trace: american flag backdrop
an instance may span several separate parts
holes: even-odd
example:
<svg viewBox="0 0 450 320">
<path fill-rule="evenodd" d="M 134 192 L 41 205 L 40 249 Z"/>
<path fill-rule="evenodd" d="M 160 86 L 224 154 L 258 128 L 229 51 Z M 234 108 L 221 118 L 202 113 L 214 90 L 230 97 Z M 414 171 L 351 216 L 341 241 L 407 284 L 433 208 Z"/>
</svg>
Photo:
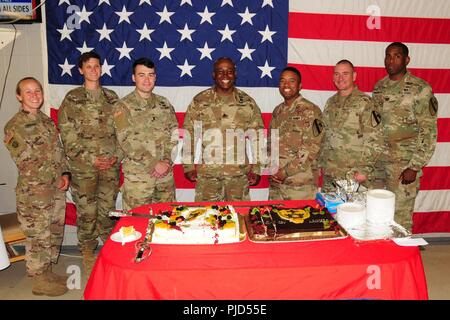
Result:
<svg viewBox="0 0 450 320">
<path fill-rule="evenodd" d="M 421 188 L 415 204 L 414 233 L 450 232 L 450 58 L 450 7 L 447 0 L 361 0 L 167 0 L 53 0 L 45 2 L 45 12 L 48 65 L 47 103 L 54 118 L 61 101 L 69 90 L 83 83 L 76 66 L 78 56 L 83 52 L 94 50 L 102 56 L 102 84 L 116 91 L 121 98 L 134 89 L 131 79 L 131 65 L 135 59 L 144 56 L 151 58 L 156 64 L 158 76 L 155 92 L 167 97 L 175 107 L 181 126 L 185 111 L 193 96 L 213 83 L 211 76 L 213 60 L 227 55 L 236 61 L 238 72 L 237 86 L 251 95 L 261 108 L 266 126 L 270 120 L 272 110 L 282 101 L 277 88 L 279 73 L 287 64 L 295 66 L 303 73 L 302 94 L 323 109 L 326 101 L 334 92 L 332 80 L 333 67 L 337 61 L 345 58 L 353 62 L 357 70 L 357 83 L 360 89 L 370 94 L 376 81 L 386 75 L 383 64 L 385 47 L 392 41 L 401 41 L 409 45 L 411 60 L 408 70 L 430 83 L 439 101 L 438 142 L 435 152 L 421 179 Z M 178 201 L 192 201 L 194 197 L 194 186 L 183 178 L 181 165 L 174 167 Z M 267 200 L 268 179 L 263 179 L 260 185 L 251 190 L 252 200 Z M 67 222 L 74 223 L 73 210 L 69 210 Z"/>
</svg>

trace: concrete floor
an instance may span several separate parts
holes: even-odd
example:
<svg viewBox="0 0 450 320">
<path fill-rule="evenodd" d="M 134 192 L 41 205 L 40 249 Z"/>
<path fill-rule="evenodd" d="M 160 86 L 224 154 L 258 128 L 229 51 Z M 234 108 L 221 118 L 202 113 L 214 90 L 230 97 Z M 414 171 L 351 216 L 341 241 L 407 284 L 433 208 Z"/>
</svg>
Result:
<svg viewBox="0 0 450 320">
<path fill-rule="evenodd" d="M 75 280 L 71 283 L 73 289 L 69 290 L 65 295 L 53 298 L 44 296 L 36 296 L 31 293 L 31 287 L 32 283 L 31 278 L 25 276 L 25 265 L 24 261 L 16 262 L 6 269 L 0 272 L 0 300 L 82 300 L 86 279 L 83 275 L 81 259 L 77 250 L 73 248 L 64 248 L 58 264 L 54 269 L 57 273 L 62 274 L 69 270 L 68 274 Z M 430 244 L 421 253 L 427 280 L 429 297 L 432 300 L 450 300 L 450 244 Z M 78 273 L 80 281 L 76 281 Z"/>
</svg>

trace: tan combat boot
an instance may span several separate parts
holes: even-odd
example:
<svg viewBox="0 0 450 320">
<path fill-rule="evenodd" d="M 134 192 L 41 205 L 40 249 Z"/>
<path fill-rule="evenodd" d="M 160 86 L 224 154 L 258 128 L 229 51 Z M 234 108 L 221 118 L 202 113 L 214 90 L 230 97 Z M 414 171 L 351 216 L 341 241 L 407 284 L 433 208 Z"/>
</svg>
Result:
<svg viewBox="0 0 450 320">
<path fill-rule="evenodd" d="M 89 278 L 91 272 L 96 260 L 95 254 L 93 249 L 82 249 L 81 251 L 83 259 L 83 265 L 86 277 Z"/>
<path fill-rule="evenodd" d="M 33 276 L 33 282 L 32 293 L 35 295 L 46 295 L 52 297 L 61 296 L 68 291 L 67 285 L 62 285 L 57 282 L 53 282 L 47 277 L 45 273 L 38 275 Z"/>
<path fill-rule="evenodd" d="M 62 285 L 67 285 L 68 276 L 62 276 L 57 274 L 52 271 L 52 267 L 51 264 L 49 267 L 44 273 L 52 282 L 56 282 L 61 284 Z"/>
</svg>

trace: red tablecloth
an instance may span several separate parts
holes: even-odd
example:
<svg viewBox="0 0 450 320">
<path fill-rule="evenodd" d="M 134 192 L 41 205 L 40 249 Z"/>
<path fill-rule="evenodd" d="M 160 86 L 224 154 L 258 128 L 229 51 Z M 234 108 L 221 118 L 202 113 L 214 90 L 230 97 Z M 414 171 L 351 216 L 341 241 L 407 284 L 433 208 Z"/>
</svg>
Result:
<svg viewBox="0 0 450 320">
<path fill-rule="evenodd" d="M 270 243 L 254 243 L 248 240 L 233 244 L 205 245 L 172 245 L 152 244 L 152 255 L 146 260 L 137 265 L 133 261 L 135 254 L 135 242 L 128 243 L 123 246 L 119 243 L 108 240 L 101 251 L 86 287 L 84 294 L 85 299 L 299 299 L 428 299 L 426 280 L 419 250 L 415 247 L 401 247 L 390 241 L 355 242 L 351 237 L 345 239 L 304 242 Z M 124 225 L 133 225 L 144 235 L 148 220 L 134 217 L 120 218 L 115 228 L 114 232 Z M 297 207 L 316 203 L 313 201 L 284 201 L 286 207 Z M 160 209 L 170 208 L 169 204 L 157 204 L 152 206 L 155 213 Z M 148 213 L 151 206 L 143 206 L 133 211 Z M 247 213 L 248 209 L 236 208 L 238 212 Z"/>
</svg>

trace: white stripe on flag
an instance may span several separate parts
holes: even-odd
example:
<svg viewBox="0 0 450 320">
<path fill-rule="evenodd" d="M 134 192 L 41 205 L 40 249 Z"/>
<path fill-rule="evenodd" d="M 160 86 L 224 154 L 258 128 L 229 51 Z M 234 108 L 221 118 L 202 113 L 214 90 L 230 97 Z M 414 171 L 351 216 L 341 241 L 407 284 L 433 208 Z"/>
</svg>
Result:
<svg viewBox="0 0 450 320">
<path fill-rule="evenodd" d="M 445 167 L 450 166 L 450 143 L 446 142 L 440 142 L 442 143 L 437 143 L 436 146 L 434 153 L 432 157 L 427 165 L 429 167 Z"/>
<path fill-rule="evenodd" d="M 381 16 L 404 17 L 433 18 L 448 18 L 449 0 L 414 0 L 404 1 L 382 0 L 316 0 L 312 1 L 298 0 L 289 0 L 289 10 L 293 12 L 301 12 L 319 14 L 339 14 L 362 15 L 367 15 L 367 8 L 372 5 L 377 5 L 381 10 Z"/>
<path fill-rule="evenodd" d="M 450 190 L 429 190 L 427 191 L 419 191 L 415 201 L 415 207 L 414 212 L 432 212 L 449 211 L 450 205 Z"/>
<path fill-rule="evenodd" d="M 377 67 L 384 68 L 384 57 L 386 48 L 391 42 L 348 41 L 302 39 L 290 38 L 288 42 L 288 59 L 289 63 L 325 66 L 333 66 L 342 59 L 350 60 L 355 66 L 372 67 Z M 450 69 L 450 59 L 442 59 L 443 56 L 450 56 L 450 45 L 446 44 L 423 44 L 405 43 L 408 47 L 410 52 L 411 60 L 408 66 L 410 68 L 441 69 Z"/>
</svg>

